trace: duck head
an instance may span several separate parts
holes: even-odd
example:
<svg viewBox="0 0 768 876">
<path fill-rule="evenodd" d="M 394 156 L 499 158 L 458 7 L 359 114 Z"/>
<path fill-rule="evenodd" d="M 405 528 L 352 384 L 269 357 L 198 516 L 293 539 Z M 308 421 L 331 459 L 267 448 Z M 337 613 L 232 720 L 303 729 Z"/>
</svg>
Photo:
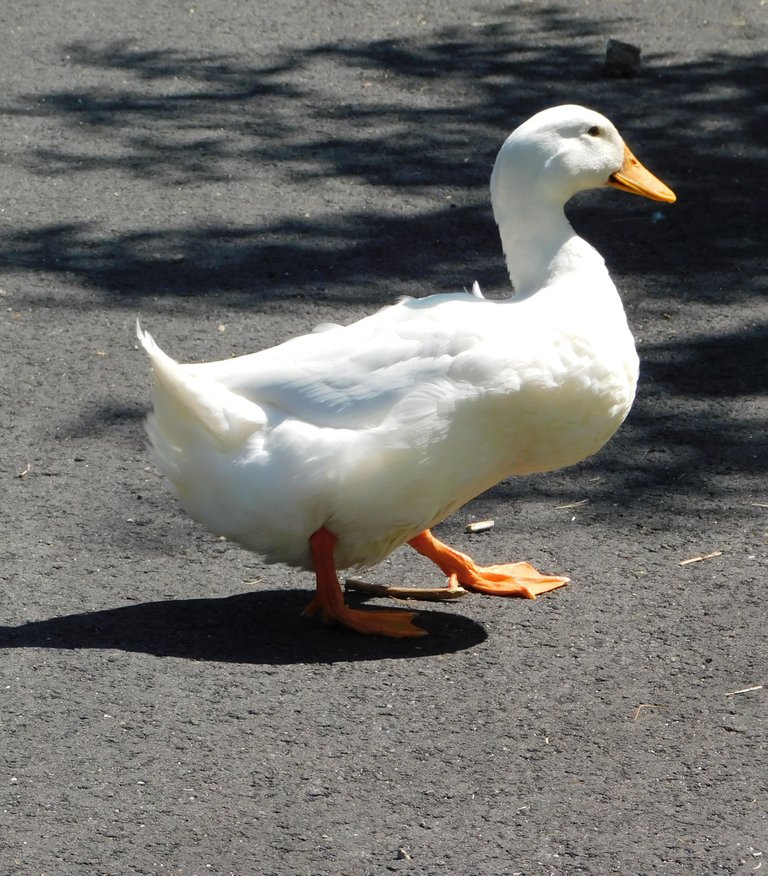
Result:
<svg viewBox="0 0 768 876">
<path fill-rule="evenodd" d="M 639 162 L 626 145 L 613 124 L 601 114 L 579 106 L 567 105 L 549 109 L 536 114 L 512 132 L 498 153 L 491 178 L 491 192 L 494 217 L 499 227 L 511 280 L 519 296 L 531 294 L 571 270 L 578 269 L 596 273 L 604 268 L 600 255 L 575 233 L 565 217 L 563 207 L 572 196 L 583 190 L 610 186 L 659 201 L 674 203 L 675 194 Z"/>
<path fill-rule="evenodd" d="M 604 115 L 577 105 L 564 105 L 545 110 L 533 116 L 512 132 L 498 153 L 491 180 L 491 189 L 494 214 L 499 223 L 507 211 L 524 208 L 526 199 L 563 206 L 575 193 L 588 189 L 611 186 L 656 200 L 672 203 L 677 199 L 674 193 L 639 162 L 626 145 L 614 125 Z"/>
</svg>

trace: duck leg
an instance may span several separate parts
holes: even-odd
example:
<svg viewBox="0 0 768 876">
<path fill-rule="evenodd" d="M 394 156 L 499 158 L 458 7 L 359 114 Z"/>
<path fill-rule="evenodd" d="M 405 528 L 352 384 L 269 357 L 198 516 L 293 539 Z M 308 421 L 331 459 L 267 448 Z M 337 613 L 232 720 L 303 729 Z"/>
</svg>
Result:
<svg viewBox="0 0 768 876">
<path fill-rule="evenodd" d="M 367 610 L 352 609 L 344 603 L 341 585 L 339 581 L 333 555 L 338 537 L 323 526 L 310 537 L 309 542 L 316 578 L 316 595 L 302 614 L 309 616 L 318 614 L 325 623 L 338 622 L 366 635 L 377 635 L 399 638 L 423 636 L 427 633 L 412 622 L 416 612 L 383 609 Z"/>
<path fill-rule="evenodd" d="M 541 575 L 530 563 L 522 562 L 480 567 L 468 556 L 451 548 L 433 536 L 429 529 L 424 531 L 408 542 L 414 549 L 434 562 L 449 578 L 449 586 L 456 586 L 456 582 L 470 589 L 493 595 L 516 596 L 534 599 L 540 594 L 563 586 L 571 580 L 566 577 Z"/>
</svg>

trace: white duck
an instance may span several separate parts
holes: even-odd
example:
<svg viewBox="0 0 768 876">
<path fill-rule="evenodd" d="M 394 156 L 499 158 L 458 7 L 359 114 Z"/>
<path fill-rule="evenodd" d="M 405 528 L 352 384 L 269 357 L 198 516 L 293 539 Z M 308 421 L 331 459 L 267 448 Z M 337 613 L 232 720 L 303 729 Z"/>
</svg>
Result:
<svg viewBox="0 0 768 876">
<path fill-rule="evenodd" d="M 488 593 L 531 597 L 566 584 L 569 579 L 542 575 L 526 562 L 482 568 L 436 539 L 429 530 L 469 500 L 508 476 L 559 469 L 595 453 L 619 427 L 633 403 L 639 362 L 618 293 L 599 254 L 574 232 L 564 215 L 563 206 L 578 191 L 609 185 L 671 204 L 676 195 L 636 161 L 609 119 L 579 106 L 561 106 L 538 113 L 515 130 L 500 149 L 491 178 L 492 204 L 515 293 L 509 300 L 495 301 L 464 293 L 403 300 L 353 324 L 302 336 L 265 351 L 219 362 L 184 366 L 170 359 L 140 327 L 137 335 L 151 359 L 155 380 L 152 411 L 147 426 L 155 459 L 189 514 L 215 532 L 273 561 L 315 571 L 317 593 L 306 611 L 365 633 L 400 637 L 422 635 L 410 611 L 353 609 L 345 605 L 336 569 L 371 567 L 405 542 L 434 561 L 453 583 Z"/>
</svg>

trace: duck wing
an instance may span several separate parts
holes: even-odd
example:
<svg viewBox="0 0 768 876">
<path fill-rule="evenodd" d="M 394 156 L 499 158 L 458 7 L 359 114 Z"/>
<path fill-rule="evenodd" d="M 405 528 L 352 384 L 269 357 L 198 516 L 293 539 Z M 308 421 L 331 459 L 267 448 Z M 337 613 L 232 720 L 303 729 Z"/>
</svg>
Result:
<svg viewBox="0 0 768 876">
<path fill-rule="evenodd" d="M 398 418 L 413 419 L 434 412 L 437 399 L 456 393 L 456 380 L 452 370 L 457 357 L 477 347 L 483 338 L 474 318 L 467 320 L 466 308 L 484 308 L 495 303 L 458 294 L 403 301 L 348 326 L 339 326 L 293 339 L 273 348 L 230 360 L 186 366 L 190 374 L 218 382 L 234 394 L 274 413 L 323 427 L 342 429 L 360 429 L 380 426 L 396 409 Z"/>
</svg>

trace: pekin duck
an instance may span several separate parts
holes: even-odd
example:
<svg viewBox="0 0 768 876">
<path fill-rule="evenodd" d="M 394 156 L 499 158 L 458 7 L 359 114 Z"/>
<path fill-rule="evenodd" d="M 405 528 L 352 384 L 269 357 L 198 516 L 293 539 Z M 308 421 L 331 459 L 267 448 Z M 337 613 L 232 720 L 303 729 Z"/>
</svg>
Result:
<svg viewBox="0 0 768 876">
<path fill-rule="evenodd" d="M 619 296 L 599 253 L 576 234 L 564 215 L 563 206 L 577 191 L 608 186 L 672 204 L 675 194 L 639 163 L 607 117 L 571 104 L 542 111 L 518 127 L 501 146 L 491 177 L 492 205 L 515 295 L 505 301 L 487 300 L 475 291 L 402 300 L 348 326 L 334 326 L 249 355 L 206 364 L 178 364 L 137 325 L 138 338 L 149 356 L 154 374 L 153 409 L 146 422 L 154 459 L 188 513 L 214 532 L 273 561 L 315 572 L 317 593 L 305 612 L 368 634 L 401 637 L 423 635 L 411 611 L 353 609 L 345 604 L 337 570 L 372 567 L 405 542 L 436 563 L 450 583 L 487 593 L 531 598 L 568 583 L 567 578 L 542 574 L 525 562 L 482 567 L 432 536 L 430 529 L 473 498 L 508 476 L 553 470 L 576 463 L 599 450 L 625 419 L 635 395 L 639 361 Z"/>
</svg>

